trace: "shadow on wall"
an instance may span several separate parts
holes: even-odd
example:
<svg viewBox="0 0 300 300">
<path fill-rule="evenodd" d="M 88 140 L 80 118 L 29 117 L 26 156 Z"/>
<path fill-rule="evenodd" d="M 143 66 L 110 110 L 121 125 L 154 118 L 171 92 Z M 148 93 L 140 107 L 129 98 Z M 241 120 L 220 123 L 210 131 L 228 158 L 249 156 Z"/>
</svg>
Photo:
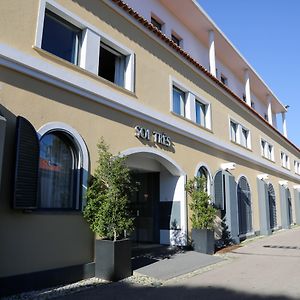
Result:
<svg viewBox="0 0 300 300">
<path fill-rule="evenodd" d="M 144 286 L 130 285 L 124 281 L 122 284 L 118 283 L 114 283 L 109 285 L 104 285 L 90 290 L 75 294 L 71 294 L 67 296 L 56 298 L 55 299 L 73 300 L 86 299 L 136 299 L 185 299 L 226 300 L 270 300 L 291 300 L 292 298 L 281 295 L 271 296 L 254 294 L 217 287 L 194 287 L 178 286 L 174 287 L 170 286 L 160 286 L 158 282 L 155 286 Z"/>
</svg>

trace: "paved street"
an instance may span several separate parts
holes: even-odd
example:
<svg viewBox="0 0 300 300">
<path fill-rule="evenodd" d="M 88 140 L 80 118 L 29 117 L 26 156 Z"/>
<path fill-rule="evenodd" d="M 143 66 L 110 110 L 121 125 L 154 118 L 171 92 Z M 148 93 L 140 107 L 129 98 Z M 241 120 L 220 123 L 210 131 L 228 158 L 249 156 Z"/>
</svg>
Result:
<svg viewBox="0 0 300 300">
<path fill-rule="evenodd" d="M 244 247 L 238 248 L 231 253 L 225 255 L 228 259 L 224 262 L 219 263 L 212 266 L 207 270 L 201 271 L 164 282 L 161 286 L 154 287 L 125 283 L 115 283 L 79 293 L 59 298 L 63 300 L 90 299 L 193 299 L 268 299 L 272 300 L 281 299 L 300 299 L 300 227 L 296 227 L 291 230 L 280 231 L 269 237 L 258 238 L 253 241 L 247 242 Z"/>
</svg>

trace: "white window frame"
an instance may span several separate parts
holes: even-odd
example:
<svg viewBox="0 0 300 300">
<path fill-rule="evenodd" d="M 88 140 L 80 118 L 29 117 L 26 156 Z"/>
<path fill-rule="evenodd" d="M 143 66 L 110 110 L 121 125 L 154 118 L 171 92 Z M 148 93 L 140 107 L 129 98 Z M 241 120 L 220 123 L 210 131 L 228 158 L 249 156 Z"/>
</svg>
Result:
<svg viewBox="0 0 300 300">
<path fill-rule="evenodd" d="M 238 144 L 247 149 L 251 150 L 252 147 L 251 142 L 251 134 L 250 130 L 246 127 L 242 125 L 238 122 L 232 118 L 229 118 L 229 137 L 231 142 Z M 237 128 L 234 141 L 232 133 L 232 128 L 231 123 L 236 124 Z M 245 146 L 243 143 L 243 131 L 246 131 L 248 135 L 247 136 L 245 143 Z"/>
<path fill-rule="evenodd" d="M 294 169 L 296 174 L 300 175 L 300 162 L 296 160 L 294 160 Z"/>
<path fill-rule="evenodd" d="M 290 159 L 288 155 L 283 151 L 281 151 L 280 154 L 281 166 L 285 168 L 290 170 Z"/>
<path fill-rule="evenodd" d="M 212 126 L 211 109 L 211 103 L 204 98 L 204 97 L 192 92 L 189 88 L 176 79 L 171 76 L 170 77 L 170 112 L 172 112 L 177 115 L 173 110 L 173 86 L 174 86 L 185 93 L 186 97 L 185 98 L 185 115 L 184 117 L 206 129 L 211 130 Z M 196 101 L 197 101 L 205 105 L 206 106 L 205 123 L 205 127 L 200 124 L 196 123 Z"/>
<path fill-rule="evenodd" d="M 268 160 L 274 161 L 274 146 L 267 141 L 265 140 L 267 139 L 261 138 L 261 145 L 260 143 L 261 149 L 261 155 L 265 158 L 270 159 Z M 264 147 L 262 144 L 264 141 Z M 271 151 L 268 150 L 271 148 Z"/>
<path fill-rule="evenodd" d="M 124 83 L 122 87 L 134 93 L 135 86 L 134 81 L 135 65 L 134 52 L 113 39 L 107 34 L 101 31 L 96 27 L 88 23 L 64 7 L 52 0 L 40 0 L 39 10 L 36 29 L 35 42 L 34 47 L 41 49 L 42 42 L 43 28 L 46 8 L 82 30 L 82 38 L 79 56 L 78 59 L 80 67 L 88 71 L 97 75 L 98 74 L 99 56 L 101 39 L 106 44 L 120 53 L 126 56 L 126 66 L 124 72 Z"/>
</svg>

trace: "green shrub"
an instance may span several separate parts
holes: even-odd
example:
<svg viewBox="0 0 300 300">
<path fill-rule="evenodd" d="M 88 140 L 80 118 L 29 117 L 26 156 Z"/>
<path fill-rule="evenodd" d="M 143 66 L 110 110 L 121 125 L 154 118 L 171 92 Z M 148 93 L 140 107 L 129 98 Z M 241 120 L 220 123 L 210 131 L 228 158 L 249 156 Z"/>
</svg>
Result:
<svg viewBox="0 0 300 300">
<path fill-rule="evenodd" d="M 210 197 L 206 191 L 206 178 L 202 176 L 203 177 L 195 177 L 192 179 L 188 180 L 185 188 L 187 192 L 191 199 L 189 205 L 191 211 L 191 215 L 190 219 L 192 223 L 192 227 L 195 229 L 213 229 L 214 225 L 214 221 L 216 216 L 216 210 L 210 203 Z"/>
<path fill-rule="evenodd" d="M 97 146 L 98 148 L 98 159 L 97 166 L 86 195 L 87 203 L 84 209 L 83 214 L 89 224 L 92 231 L 100 237 L 115 240 L 125 238 L 133 229 L 133 219 L 130 213 L 129 206 L 129 194 L 134 189 L 131 183 L 130 171 L 125 163 L 126 157 L 115 156 L 109 152 L 109 148 L 102 138 L 101 139 Z"/>
</svg>

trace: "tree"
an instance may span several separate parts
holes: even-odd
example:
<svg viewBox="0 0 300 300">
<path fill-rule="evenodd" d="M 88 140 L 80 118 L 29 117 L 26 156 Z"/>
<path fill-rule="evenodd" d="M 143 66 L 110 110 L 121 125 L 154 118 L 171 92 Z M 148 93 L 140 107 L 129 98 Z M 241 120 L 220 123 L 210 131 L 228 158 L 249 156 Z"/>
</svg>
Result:
<svg viewBox="0 0 300 300">
<path fill-rule="evenodd" d="M 191 215 L 190 219 L 192 223 L 192 227 L 195 229 L 214 229 L 214 222 L 216 215 L 216 210 L 210 203 L 210 197 L 206 191 L 206 178 L 203 176 L 200 177 L 198 176 L 192 179 L 188 180 L 185 188 L 187 192 L 191 199 L 189 206 L 191 210 Z"/>
<path fill-rule="evenodd" d="M 96 168 L 86 195 L 87 203 L 84 209 L 83 214 L 93 232 L 97 234 L 102 238 L 105 238 L 113 240 L 121 239 L 127 236 L 133 229 L 133 219 L 130 214 L 129 205 L 129 193 L 134 190 L 134 188 L 131 182 L 130 171 L 125 163 L 126 157 L 115 156 L 109 152 L 109 146 L 105 143 L 103 137 L 97 145 L 98 149 L 98 159 Z"/>
</svg>

